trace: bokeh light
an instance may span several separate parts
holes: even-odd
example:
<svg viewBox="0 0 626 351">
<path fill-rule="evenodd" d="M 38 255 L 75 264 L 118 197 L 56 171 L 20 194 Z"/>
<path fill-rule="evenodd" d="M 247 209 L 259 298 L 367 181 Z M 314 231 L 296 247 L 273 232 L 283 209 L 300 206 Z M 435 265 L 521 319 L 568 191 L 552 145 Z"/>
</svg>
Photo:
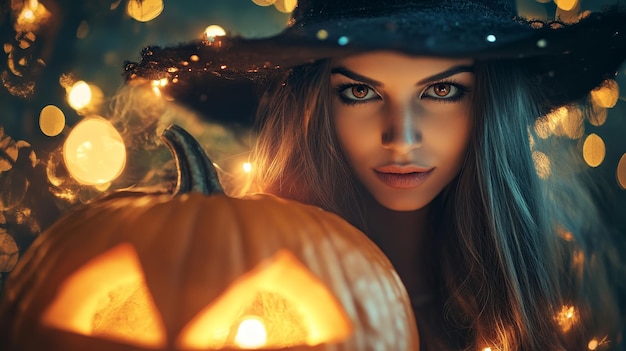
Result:
<svg viewBox="0 0 626 351">
<path fill-rule="evenodd" d="M 244 162 L 242 166 L 244 172 L 246 173 L 250 173 L 252 170 L 252 166 L 250 162 Z"/>
<path fill-rule="evenodd" d="M 266 7 L 264 6 L 269 6 L 273 5 L 276 1 L 277 0 L 253 0 L 251 1 L 260 6 Z"/>
<path fill-rule="evenodd" d="M 127 6 L 126 11 L 129 16 L 136 20 L 140 22 L 147 22 L 152 20 L 159 16 L 162 12 L 164 8 L 164 4 L 162 0 L 129 0 Z"/>
<path fill-rule="evenodd" d="M 568 305 L 564 305 L 561 309 L 557 314 L 556 319 L 563 332 L 569 331 L 572 327 L 578 320 L 578 314 L 576 308 L 573 306 Z"/>
<path fill-rule="evenodd" d="M 36 31 L 41 23 L 45 22 L 50 17 L 50 13 L 44 5 L 40 3 L 36 0 L 26 0 L 21 10 L 16 19 L 16 29 L 27 31 Z"/>
<path fill-rule="evenodd" d="M 616 174 L 618 184 L 622 190 L 626 190 L 626 153 L 624 153 L 621 157 L 618 163 Z"/>
<path fill-rule="evenodd" d="M 322 40 L 324 40 L 328 38 L 328 31 L 323 29 L 320 29 L 316 34 L 317 39 Z"/>
<path fill-rule="evenodd" d="M 619 98 L 619 87 L 616 81 L 611 79 L 603 82 L 602 86 L 591 91 L 591 97 L 593 104 L 602 107 L 607 108 L 611 108 L 615 106 Z"/>
<path fill-rule="evenodd" d="M 583 156 L 586 163 L 591 167 L 597 167 L 603 162 L 606 152 L 605 144 L 602 138 L 593 132 L 592 134 L 588 135 L 584 142 L 583 147 Z"/>
<path fill-rule="evenodd" d="M 81 184 L 92 185 L 107 183 L 115 179 L 121 174 L 126 162 L 126 151 L 124 143 L 120 134 L 108 121 L 100 117 L 89 117 L 77 124 L 69 134 L 63 146 L 63 154 L 66 167 L 71 176 Z"/>
<path fill-rule="evenodd" d="M 279 11 L 284 13 L 288 13 L 292 12 L 295 8 L 297 4 L 297 0 L 276 0 L 274 3 L 275 8 Z"/>
<path fill-rule="evenodd" d="M 565 106 L 557 109 L 548 114 L 544 117 L 540 118 L 535 121 L 534 130 L 539 138 L 546 139 L 551 136 L 565 136 L 571 139 L 578 139 L 582 137 L 584 133 L 584 123 L 582 111 L 578 107 L 572 106 Z"/>
<path fill-rule="evenodd" d="M 590 124 L 594 126 L 601 126 L 606 122 L 608 115 L 608 109 L 603 107 L 595 106 L 593 106 L 593 110 L 589 116 L 588 119 Z"/>
<path fill-rule="evenodd" d="M 39 123 L 40 129 L 42 133 L 48 136 L 56 136 L 62 132 L 65 126 L 65 115 L 61 109 L 54 105 L 47 105 L 41 110 L 40 114 Z"/>
<path fill-rule="evenodd" d="M 204 31 L 204 33 L 207 38 L 213 38 L 218 36 L 222 36 L 226 35 L 226 32 L 221 26 L 217 25 L 209 25 Z"/>
<path fill-rule="evenodd" d="M 92 92 L 90 86 L 86 82 L 81 80 L 73 84 L 71 88 L 68 91 L 67 97 L 69 105 L 76 110 L 79 110 L 85 107 L 91 102 L 92 96 Z"/>
<path fill-rule="evenodd" d="M 579 1 L 577 0 L 555 0 L 553 1 L 557 4 L 558 8 L 564 11 L 572 11 L 577 6 Z"/>
</svg>

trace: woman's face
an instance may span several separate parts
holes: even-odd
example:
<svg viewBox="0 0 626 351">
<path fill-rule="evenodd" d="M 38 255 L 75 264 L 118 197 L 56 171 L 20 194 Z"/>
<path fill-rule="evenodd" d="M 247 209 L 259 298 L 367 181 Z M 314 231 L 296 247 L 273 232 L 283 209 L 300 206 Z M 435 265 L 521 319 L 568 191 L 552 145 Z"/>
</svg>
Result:
<svg viewBox="0 0 626 351">
<path fill-rule="evenodd" d="M 335 128 L 342 148 L 357 177 L 380 204 L 392 210 L 409 211 L 420 209 L 430 203 L 452 180 L 458 173 L 464 160 L 470 135 L 470 97 L 474 83 L 473 60 L 414 57 L 392 52 L 374 52 L 347 57 L 333 63 L 331 82 Z"/>
</svg>

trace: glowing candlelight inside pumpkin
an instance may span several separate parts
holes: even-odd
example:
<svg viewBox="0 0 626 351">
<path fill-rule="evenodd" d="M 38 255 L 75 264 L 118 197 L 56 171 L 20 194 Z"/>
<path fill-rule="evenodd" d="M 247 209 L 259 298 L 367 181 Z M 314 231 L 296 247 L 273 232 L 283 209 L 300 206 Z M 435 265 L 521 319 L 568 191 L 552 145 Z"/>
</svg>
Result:
<svg viewBox="0 0 626 351">
<path fill-rule="evenodd" d="M 288 251 L 281 250 L 251 271 L 241 276 L 234 282 L 215 300 L 196 315 L 179 334 L 177 345 L 181 348 L 203 349 L 234 345 L 245 346 L 236 338 L 242 331 L 241 323 L 251 315 L 258 316 L 255 322 L 246 322 L 245 330 L 250 331 L 254 324 L 262 321 L 266 337 L 263 346 L 275 348 L 288 347 L 296 345 L 316 345 L 327 342 L 334 342 L 345 339 L 352 333 L 353 327 L 345 312 L 320 280 L 316 277 Z M 257 335 L 246 340 L 252 345 L 252 339 L 259 343 L 261 338 Z"/>
<path fill-rule="evenodd" d="M 287 251 L 278 251 L 275 256 L 243 276 L 226 289 L 217 300 L 208 305 L 194 318 L 186 324 L 176 343 L 179 349 L 201 349 L 231 346 L 243 349 L 254 349 L 266 347 L 278 348 L 299 345 L 312 345 L 343 340 L 352 333 L 352 325 L 334 297 L 302 264 Z M 158 348 L 167 344 L 165 324 L 147 282 L 141 261 L 131 243 L 122 243 L 90 260 L 65 280 L 53 301 L 43 314 L 43 323 L 48 326 L 84 335 L 89 335 L 139 346 Z"/>
<path fill-rule="evenodd" d="M 121 136 L 113 126 L 103 118 L 91 117 L 77 124 L 71 132 L 64 144 L 63 149 L 64 162 L 71 176 L 80 183 L 90 185 L 103 184 L 112 181 L 120 175 L 126 163 L 126 152 L 124 143 Z"/>
<path fill-rule="evenodd" d="M 234 340 L 236 345 L 241 348 L 248 349 L 259 348 L 265 346 L 267 342 L 267 333 L 264 324 L 259 318 L 252 316 L 247 316 L 242 320 L 237 329 L 237 332 Z"/>
<path fill-rule="evenodd" d="M 166 345 L 165 329 L 153 299 L 146 285 L 143 270 L 134 250 L 130 244 L 122 244 L 89 261 L 62 284 L 55 299 L 42 316 L 43 323 L 56 328 L 84 335 L 95 335 L 109 339 L 123 341 L 137 346 L 158 348 Z"/>
</svg>

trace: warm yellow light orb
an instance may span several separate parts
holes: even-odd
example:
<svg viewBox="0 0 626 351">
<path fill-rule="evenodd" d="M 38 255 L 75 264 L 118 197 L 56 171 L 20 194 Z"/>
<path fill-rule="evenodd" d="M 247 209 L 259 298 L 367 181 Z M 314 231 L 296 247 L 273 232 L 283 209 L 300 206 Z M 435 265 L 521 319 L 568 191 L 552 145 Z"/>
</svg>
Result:
<svg viewBox="0 0 626 351">
<path fill-rule="evenodd" d="M 30 0 L 26 1 L 22 1 L 22 7 L 21 11 L 17 15 L 14 25 L 17 30 L 26 32 L 35 30 L 50 17 L 50 13 L 44 5 L 39 3 L 37 0 Z"/>
<path fill-rule="evenodd" d="M 107 120 L 99 117 L 90 117 L 76 125 L 66 140 L 63 147 L 63 155 L 65 164 L 71 176 L 79 182 L 88 185 L 105 184 L 115 179 L 121 174 L 126 162 L 126 151 L 124 143 L 120 134 Z"/>
<path fill-rule="evenodd" d="M 213 38 L 217 36 L 224 36 L 226 35 L 226 31 L 220 26 L 216 25 L 211 25 L 207 27 L 206 28 L 204 32 L 207 38 Z"/>
<path fill-rule="evenodd" d="M 162 0 L 129 0 L 127 6 L 126 11 L 129 16 L 138 21 L 143 22 L 147 22 L 152 20 L 159 16 L 162 12 L 164 8 L 164 4 Z"/>
<path fill-rule="evenodd" d="M 555 2 L 558 7 L 559 8 L 564 11 L 572 11 L 577 5 L 579 1 L 577 0 L 555 0 Z"/>
<path fill-rule="evenodd" d="M 250 173 L 252 169 L 252 166 L 250 162 L 247 162 L 243 163 L 242 167 L 245 173 Z"/>
<path fill-rule="evenodd" d="M 297 0 L 276 0 L 274 3 L 275 8 L 279 11 L 283 13 L 291 13 L 295 8 L 297 4 Z"/>
<path fill-rule="evenodd" d="M 56 106 L 52 105 L 47 105 L 41 110 L 39 119 L 39 123 L 40 129 L 45 135 L 50 136 L 56 136 L 62 132 L 65 126 L 65 116 L 61 109 Z"/>
<path fill-rule="evenodd" d="M 35 17 L 33 11 L 29 9 L 22 11 L 21 16 L 26 20 L 31 20 Z"/>
<path fill-rule="evenodd" d="M 588 165 L 592 167 L 596 167 L 600 165 L 603 161 L 606 154 L 606 149 L 605 144 L 601 137 L 594 133 L 591 133 L 585 140 L 583 146 L 583 156 L 585 161 Z"/>
<path fill-rule="evenodd" d="M 234 340 L 236 345 L 241 348 L 248 349 L 257 348 L 265 346 L 267 342 L 267 336 L 264 324 L 261 320 L 255 317 L 247 317 L 242 320 L 237 329 L 237 332 Z"/>
<path fill-rule="evenodd" d="M 618 163 L 616 174 L 617 180 L 620 187 L 624 190 L 626 190 L 626 153 L 621 156 L 621 157 Z"/>
<path fill-rule="evenodd" d="M 87 106 L 91 102 L 92 96 L 92 92 L 90 86 L 84 81 L 78 81 L 69 89 L 67 99 L 68 97 L 68 102 L 71 107 L 77 110 L 79 110 Z"/>
<path fill-rule="evenodd" d="M 619 87 L 616 81 L 611 79 L 604 82 L 602 86 L 591 91 L 591 98 L 593 103 L 597 106 L 607 108 L 611 108 L 615 106 L 619 98 Z"/>
<path fill-rule="evenodd" d="M 275 0 L 253 0 L 251 1 L 260 6 L 269 6 L 275 3 L 277 1 Z"/>
</svg>

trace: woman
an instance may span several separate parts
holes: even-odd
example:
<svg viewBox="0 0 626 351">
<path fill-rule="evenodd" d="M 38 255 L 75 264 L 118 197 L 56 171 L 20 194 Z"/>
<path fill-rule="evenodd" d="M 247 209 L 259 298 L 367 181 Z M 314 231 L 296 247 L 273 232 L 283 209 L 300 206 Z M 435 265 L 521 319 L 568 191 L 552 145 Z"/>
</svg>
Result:
<svg viewBox="0 0 626 351">
<path fill-rule="evenodd" d="M 558 316 L 563 309 L 592 309 L 608 322 L 613 323 L 615 305 L 585 307 L 570 291 L 568 265 L 583 246 L 572 249 L 563 233 L 580 234 L 578 245 L 585 241 L 581 226 L 560 212 L 569 208 L 562 194 L 551 192 L 556 185 L 581 204 L 586 195 L 573 178 L 541 180 L 536 171 L 529 142 L 529 128 L 540 113 L 535 88 L 513 62 L 412 57 L 390 52 L 373 52 L 295 69 L 280 88 L 263 103 L 259 113 L 265 118 L 254 158 L 259 190 L 314 204 L 338 213 L 368 234 L 380 246 L 394 264 L 410 294 L 418 321 L 423 349 L 483 349 L 540 350 L 579 349 L 594 338 L 589 330 L 572 331 Z M 592 215 L 579 224 L 591 226 Z M 553 204 L 548 194 L 561 200 Z M 605 285 L 602 276 L 593 279 Z M 600 328 L 596 319 L 592 328 Z M 586 204 L 580 211 L 590 211 Z"/>
<path fill-rule="evenodd" d="M 255 169 L 251 190 L 266 192 L 316 205 L 339 214 L 369 235 L 391 259 L 410 293 L 418 322 L 422 350 L 571 350 L 620 348 L 624 324 L 605 263 L 604 231 L 599 225 L 589 195 L 565 142 L 544 140 L 535 135 L 535 124 L 557 107 L 584 102 L 588 92 L 612 76 L 626 56 L 625 12 L 616 9 L 588 17 L 575 25 L 549 24 L 515 18 L 514 1 L 497 0 L 429 1 L 300 1 L 289 28 L 275 37 L 254 40 L 226 37 L 172 49 L 151 48 L 144 62 L 127 66 L 129 74 L 149 77 L 166 70 L 182 81 L 194 72 L 215 71 L 228 78 L 250 76 L 266 88 L 258 110 L 260 133 L 253 157 Z M 548 174 L 540 156 L 547 154 L 554 163 Z M 172 61 L 172 55 L 195 56 L 200 60 Z"/>
</svg>

